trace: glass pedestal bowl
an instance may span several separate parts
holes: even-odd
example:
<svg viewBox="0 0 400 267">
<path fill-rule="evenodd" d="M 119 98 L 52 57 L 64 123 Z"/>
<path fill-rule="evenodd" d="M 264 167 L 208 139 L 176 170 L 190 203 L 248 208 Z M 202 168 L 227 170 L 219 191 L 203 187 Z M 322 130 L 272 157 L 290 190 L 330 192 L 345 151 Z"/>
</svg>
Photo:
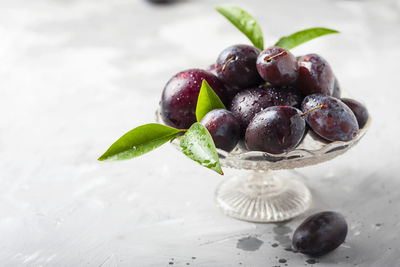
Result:
<svg viewBox="0 0 400 267">
<path fill-rule="evenodd" d="M 263 152 L 242 150 L 240 144 L 230 153 L 218 149 L 221 166 L 243 170 L 243 174 L 227 178 L 218 185 L 215 194 L 215 201 L 224 214 L 241 220 L 264 223 L 285 221 L 300 215 L 310 207 L 312 200 L 311 194 L 306 185 L 296 178 L 294 174 L 290 177 L 280 175 L 275 171 L 293 169 L 318 164 L 330 160 L 344 153 L 359 142 L 369 128 L 371 118 L 365 126 L 353 140 L 345 142 L 340 141 L 328 142 L 319 137 L 311 131 L 307 133 L 299 146 L 294 150 L 287 153 L 276 155 Z M 158 110 L 156 114 L 156 121 L 163 124 Z M 179 149 L 179 141 L 175 140 L 173 144 Z"/>
</svg>

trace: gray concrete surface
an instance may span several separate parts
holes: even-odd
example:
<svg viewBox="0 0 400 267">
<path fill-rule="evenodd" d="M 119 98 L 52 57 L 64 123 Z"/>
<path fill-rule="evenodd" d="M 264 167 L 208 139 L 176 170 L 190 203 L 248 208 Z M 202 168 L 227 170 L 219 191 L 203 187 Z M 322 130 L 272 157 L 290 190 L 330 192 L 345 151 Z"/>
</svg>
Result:
<svg viewBox="0 0 400 267">
<path fill-rule="evenodd" d="M 226 170 L 226 177 L 220 177 L 188 160 L 169 145 L 135 160 L 110 164 L 97 162 L 96 158 L 119 136 L 138 125 L 152 121 L 164 84 L 175 72 L 192 67 L 205 67 L 212 63 L 223 48 L 235 43 L 247 43 L 246 39 L 211 8 L 218 1 L 184 1 L 168 7 L 155 7 L 138 0 L 36 0 L 0 1 L 0 266 L 327 266 L 400 266 L 400 196 L 399 161 L 400 155 L 399 116 L 400 1 L 288 1 L 231 1 L 244 7 L 256 16 L 263 27 L 266 43 L 272 45 L 280 36 L 306 27 L 324 26 L 342 30 L 341 34 L 316 40 L 293 50 L 298 55 L 313 52 L 320 53 L 330 62 L 342 85 L 350 94 L 366 103 L 373 118 L 371 129 L 358 145 L 343 156 L 323 164 L 296 170 L 311 189 L 314 197 L 313 207 L 306 214 L 284 224 L 257 224 L 238 221 L 222 215 L 212 202 L 216 184 L 238 171 Z M 345 214 L 349 224 L 349 232 L 346 242 L 335 251 L 314 261 L 301 254 L 287 251 L 293 231 L 307 215 L 319 210 L 335 210 Z"/>
</svg>

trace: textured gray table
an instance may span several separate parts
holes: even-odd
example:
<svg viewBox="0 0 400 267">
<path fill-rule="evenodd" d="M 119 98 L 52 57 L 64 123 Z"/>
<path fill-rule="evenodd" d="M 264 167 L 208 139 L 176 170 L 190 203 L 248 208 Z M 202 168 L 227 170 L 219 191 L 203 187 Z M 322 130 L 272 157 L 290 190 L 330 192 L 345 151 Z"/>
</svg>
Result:
<svg viewBox="0 0 400 267">
<path fill-rule="evenodd" d="M 140 0 L 67 0 L 63 1 L 39 0 L 0 0 L 0 266 L 289 266 L 310 266 L 314 263 L 308 257 L 285 250 L 289 245 L 292 232 L 305 216 L 320 210 L 338 210 L 346 216 L 350 228 L 346 243 L 330 254 L 315 261 L 314 266 L 400 266 L 400 196 L 399 161 L 400 155 L 399 116 L 400 1 L 247 1 L 239 4 L 255 15 L 263 26 L 266 42 L 271 45 L 281 35 L 312 26 L 325 26 L 341 30 L 342 34 L 316 40 L 293 50 L 296 55 L 312 52 L 320 53 L 331 63 L 344 88 L 367 104 L 373 117 L 372 127 L 360 144 L 341 157 L 320 165 L 297 170 L 313 192 L 314 205 L 306 214 L 285 224 L 255 224 L 234 220 L 221 214 L 214 204 L 213 195 L 216 185 L 224 178 L 196 165 L 169 146 L 135 160 L 108 164 L 96 162 L 96 158 L 121 134 L 140 124 L 151 122 L 164 84 L 174 73 L 187 68 L 209 66 L 223 48 L 235 43 L 247 43 L 246 39 L 212 9 L 217 1 L 188 1 L 168 7 L 154 7 Z M 236 171 L 225 169 L 227 177 Z"/>
</svg>

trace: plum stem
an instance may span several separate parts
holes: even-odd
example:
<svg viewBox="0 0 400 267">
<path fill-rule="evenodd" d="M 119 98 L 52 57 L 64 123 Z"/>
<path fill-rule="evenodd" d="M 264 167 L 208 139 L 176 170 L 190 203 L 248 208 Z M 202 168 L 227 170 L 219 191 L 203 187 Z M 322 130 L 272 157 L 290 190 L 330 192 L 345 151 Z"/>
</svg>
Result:
<svg viewBox="0 0 400 267">
<path fill-rule="evenodd" d="M 305 117 L 303 116 L 307 115 L 312 112 L 318 109 L 326 108 L 326 105 L 325 104 L 321 104 L 321 105 L 315 107 L 307 111 L 300 115 L 301 117 Z"/>
<path fill-rule="evenodd" d="M 225 71 L 227 64 L 233 60 L 234 60 L 235 56 L 233 54 L 225 63 L 222 68 L 222 71 Z"/>
<path fill-rule="evenodd" d="M 265 59 L 267 62 L 271 62 L 272 60 L 273 59 L 282 55 L 285 55 L 286 53 L 286 51 L 283 51 L 275 55 L 269 57 Z"/>
</svg>

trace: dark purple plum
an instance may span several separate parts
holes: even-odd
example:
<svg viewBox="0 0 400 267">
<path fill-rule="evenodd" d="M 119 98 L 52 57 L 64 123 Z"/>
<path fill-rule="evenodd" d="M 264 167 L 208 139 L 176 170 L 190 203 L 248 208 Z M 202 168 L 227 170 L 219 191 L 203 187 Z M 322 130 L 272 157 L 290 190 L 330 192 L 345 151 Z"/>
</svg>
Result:
<svg viewBox="0 0 400 267">
<path fill-rule="evenodd" d="M 358 133 L 359 129 L 356 117 L 348 106 L 338 99 L 332 97 L 319 94 L 312 94 L 304 98 L 302 105 L 302 110 L 305 114 L 306 121 L 315 133 L 324 138 L 330 141 L 348 141 L 353 139 Z"/>
<path fill-rule="evenodd" d="M 323 94 L 331 96 L 334 90 L 334 83 L 335 77 L 332 70 L 330 66 L 326 60 L 320 56 L 316 54 L 309 54 L 299 58 L 298 63 L 298 68 L 299 74 L 296 82 L 298 87 L 302 91 L 304 95 L 316 94 Z"/>
<path fill-rule="evenodd" d="M 262 84 L 263 82 L 262 78 L 259 75 L 256 68 L 256 61 L 260 51 L 258 48 L 252 46 L 246 45 L 234 45 L 227 48 L 221 52 L 217 60 L 216 65 L 216 71 L 218 78 L 230 88 L 236 92 Z"/>
<path fill-rule="evenodd" d="M 216 109 L 209 112 L 204 116 L 200 122 L 202 124 L 206 127 L 212 137 L 216 147 L 224 150 L 228 152 L 232 151 L 237 144 L 240 139 L 241 135 L 241 130 L 239 122 L 236 118 L 230 111 L 222 109 Z"/>
<path fill-rule="evenodd" d="M 167 125 L 181 129 L 188 129 L 196 120 L 195 110 L 196 108 L 198 96 L 203 80 L 206 80 L 211 87 L 226 105 L 226 90 L 222 82 L 214 75 L 208 71 L 197 69 L 190 69 L 177 74 L 170 79 L 163 90 L 161 101 L 161 115 L 163 120 Z"/>
<path fill-rule="evenodd" d="M 341 101 L 347 105 L 353 112 L 356 118 L 360 129 L 364 127 L 366 124 L 369 118 L 369 113 L 367 109 L 364 105 L 359 102 L 355 100 L 346 98 L 342 98 Z"/>
<path fill-rule="evenodd" d="M 301 104 L 304 98 L 304 97 L 299 90 L 295 87 L 290 85 L 288 86 L 278 86 L 269 85 L 261 87 L 267 91 L 274 106 L 282 105 L 287 106 L 300 107 Z"/>
<path fill-rule="evenodd" d="M 236 89 L 231 88 L 226 84 L 224 84 L 226 90 L 225 93 L 225 97 L 226 103 L 231 103 L 231 101 L 236 94 L 238 90 Z M 207 70 L 213 74 L 217 76 L 217 69 L 216 64 L 213 64 L 209 66 Z"/>
<path fill-rule="evenodd" d="M 285 106 L 273 106 L 267 108 L 256 115 L 255 116 L 250 123 L 247 128 L 245 136 L 245 140 L 247 148 L 252 151 L 261 151 L 275 154 L 279 154 L 291 151 L 299 144 L 303 137 L 305 132 L 305 121 L 300 110 L 293 107 Z"/>
<path fill-rule="evenodd" d="M 340 85 L 336 77 L 335 76 L 334 83 L 334 87 L 332 96 L 336 98 L 340 98 L 341 96 L 341 90 Z"/>
<path fill-rule="evenodd" d="M 327 211 L 315 214 L 307 218 L 295 231 L 292 240 L 292 245 L 294 250 L 306 254 L 313 256 L 321 256 L 335 249 L 345 241 L 348 229 L 347 223 L 342 215 L 336 212 Z"/>
<path fill-rule="evenodd" d="M 233 98 L 230 109 L 232 112 L 238 119 L 242 127 L 242 131 L 244 132 L 250 122 L 257 113 L 266 108 L 272 106 L 282 105 L 289 106 L 300 106 L 303 97 L 296 88 L 289 86 L 278 87 L 274 86 L 265 86 L 261 88 L 256 88 L 245 90 L 240 92 Z"/>
<path fill-rule="evenodd" d="M 257 59 L 257 69 L 259 73 L 263 79 L 271 84 L 280 86 L 289 85 L 296 81 L 298 74 L 298 66 L 296 58 L 291 52 L 285 49 L 278 47 L 271 47 L 261 52 Z"/>
</svg>

